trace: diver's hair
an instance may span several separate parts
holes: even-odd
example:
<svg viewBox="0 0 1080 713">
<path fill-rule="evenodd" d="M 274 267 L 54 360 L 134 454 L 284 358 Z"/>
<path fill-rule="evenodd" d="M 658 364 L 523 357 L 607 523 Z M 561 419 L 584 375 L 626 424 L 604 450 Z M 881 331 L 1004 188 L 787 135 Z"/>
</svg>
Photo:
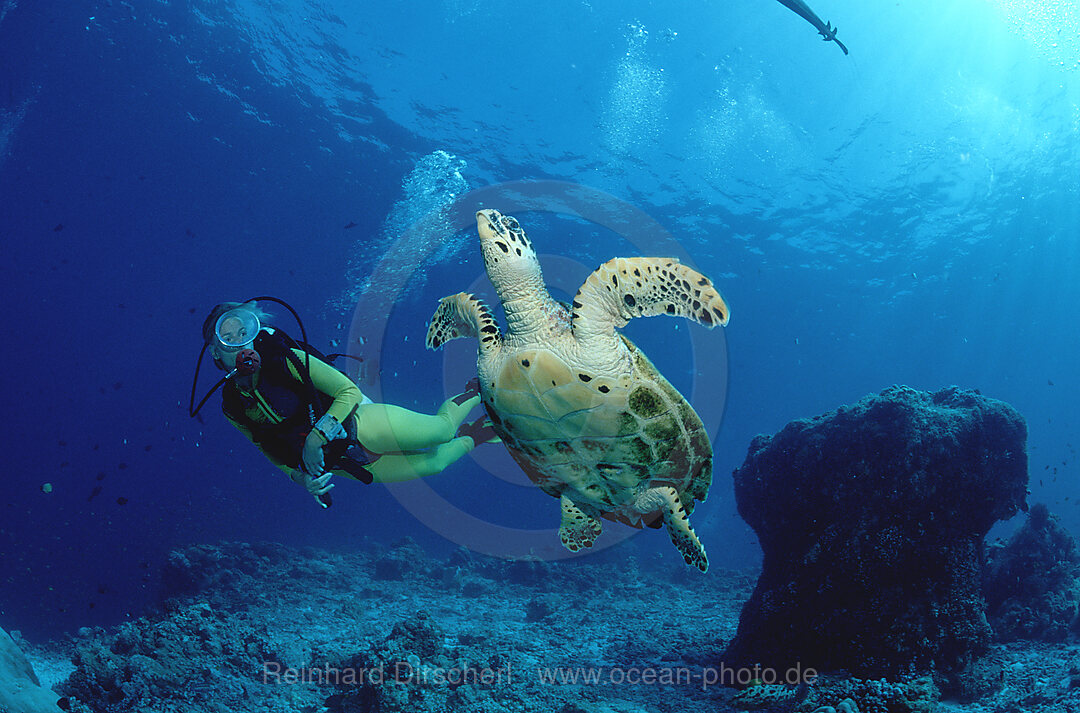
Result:
<svg viewBox="0 0 1080 713">
<path fill-rule="evenodd" d="M 220 317 L 224 313 L 241 306 L 245 307 L 251 311 L 259 320 L 261 324 L 265 325 L 272 319 L 272 315 L 259 308 L 255 300 L 247 303 L 235 302 L 225 302 L 214 306 L 204 321 L 202 332 L 205 344 L 210 344 L 214 338 L 214 329 L 217 321 Z"/>
</svg>

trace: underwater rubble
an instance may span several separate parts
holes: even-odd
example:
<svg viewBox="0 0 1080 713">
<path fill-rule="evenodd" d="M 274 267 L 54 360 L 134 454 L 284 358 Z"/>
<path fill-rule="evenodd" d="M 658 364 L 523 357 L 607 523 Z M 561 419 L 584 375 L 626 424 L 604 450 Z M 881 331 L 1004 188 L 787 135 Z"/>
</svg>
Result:
<svg viewBox="0 0 1080 713">
<path fill-rule="evenodd" d="M 859 678 L 844 672 L 826 672 L 795 685 L 775 683 L 755 668 L 722 681 L 721 651 L 735 634 L 739 610 L 750 595 L 757 573 L 718 570 L 703 578 L 684 577 L 682 561 L 625 561 L 615 565 L 496 560 L 459 550 L 443 560 L 429 557 L 408 538 L 390 548 L 366 542 L 356 554 L 342 554 L 264 544 L 228 543 L 194 546 L 173 552 L 169 560 L 166 589 L 159 610 L 111 629 L 83 629 L 68 642 L 50 645 L 71 658 L 75 671 L 53 688 L 66 698 L 66 709 L 84 713 L 186 713 L 190 712 L 387 713 L 396 712 L 715 713 L 721 711 L 888 713 L 942 710 L 1080 712 L 1080 648 L 1074 643 L 994 643 L 983 661 L 986 685 L 971 688 L 972 705 L 942 703 L 940 687 L 930 675 L 886 680 Z M 32 661 L 45 652 L 27 646 Z"/>
<path fill-rule="evenodd" d="M 703 585 L 683 575 L 679 558 L 651 565 L 628 559 L 617 566 L 496 560 L 460 550 L 444 560 L 430 559 L 414 541 L 407 539 L 389 548 L 368 542 L 357 553 L 345 555 L 266 544 L 228 543 L 190 547 L 173 552 L 163 575 L 165 590 L 160 611 L 109 630 L 85 630 L 69 644 L 75 671 L 57 689 L 71 699 L 71 710 L 105 712 L 134 711 L 486 711 L 712 711 L 735 691 L 701 684 L 701 672 L 720 655 L 719 638 L 733 635 L 737 611 L 753 584 L 753 573 L 719 571 Z M 648 671 L 677 673 L 685 679 L 666 685 L 639 682 Z"/>
</svg>

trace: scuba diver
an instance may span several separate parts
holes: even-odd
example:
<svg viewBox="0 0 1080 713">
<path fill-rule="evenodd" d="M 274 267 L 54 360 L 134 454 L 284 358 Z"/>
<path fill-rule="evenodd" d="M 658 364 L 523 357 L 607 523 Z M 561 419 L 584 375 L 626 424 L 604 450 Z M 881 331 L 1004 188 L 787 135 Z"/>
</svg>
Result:
<svg viewBox="0 0 1080 713">
<path fill-rule="evenodd" d="M 484 416 L 465 424 L 469 412 L 480 403 L 478 383 L 473 380 L 465 392 L 444 402 L 434 415 L 417 413 L 395 405 L 372 403 L 348 377 L 329 364 L 341 354 L 324 357 L 307 343 L 306 333 L 297 313 L 286 303 L 273 297 L 260 297 L 244 302 L 224 302 L 213 307 L 203 325 L 204 345 L 196 368 L 189 414 L 194 417 L 214 392 L 223 385 L 222 408 L 226 418 L 272 462 L 325 507 L 329 506 L 333 474 L 365 482 L 399 482 L 438 473 L 482 443 L 498 440 Z M 299 343 L 280 330 L 264 325 L 268 315 L 256 305 L 260 300 L 275 301 L 288 309 L 296 319 L 304 339 Z M 208 348 L 216 366 L 227 373 L 194 409 L 195 390 L 203 357 Z"/>
</svg>

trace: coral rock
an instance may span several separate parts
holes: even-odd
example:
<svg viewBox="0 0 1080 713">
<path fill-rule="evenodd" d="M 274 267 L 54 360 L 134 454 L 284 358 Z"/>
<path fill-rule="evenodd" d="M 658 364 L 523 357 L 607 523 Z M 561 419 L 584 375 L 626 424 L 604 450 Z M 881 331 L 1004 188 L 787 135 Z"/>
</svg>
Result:
<svg viewBox="0 0 1080 713">
<path fill-rule="evenodd" d="M 737 634 L 725 653 L 725 662 L 742 666 L 758 663 L 779 669 L 798 664 L 823 670 L 845 669 L 862 676 L 891 676 L 910 672 L 958 669 L 986 649 L 990 638 L 980 591 L 979 568 L 984 535 L 995 521 L 1010 517 L 1025 504 L 1027 477 L 1026 424 L 1011 406 L 955 387 L 931 393 L 895 386 L 858 403 L 812 419 L 792 422 L 774 436 L 755 437 L 744 464 L 733 473 L 738 511 L 756 532 L 764 551 L 763 570 L 755 590 L 743 610 Z"/>
</svg>

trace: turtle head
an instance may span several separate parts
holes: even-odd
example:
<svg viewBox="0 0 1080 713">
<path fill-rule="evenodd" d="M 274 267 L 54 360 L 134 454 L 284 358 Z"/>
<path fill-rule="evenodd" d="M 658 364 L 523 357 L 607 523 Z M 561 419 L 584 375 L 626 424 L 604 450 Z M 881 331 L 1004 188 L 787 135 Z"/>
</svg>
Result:
<svg viewBox="0 0 1080 713">
<path fill-rule="evenodd" d="M 514 285 L 533 282 L 535 278 L 540 278 L 541 272 L 539 261 L 525 232 L 516 219 L 511 216 L 505 216 L 493 209 L 484 209 L 476 213 L 478 231 L 481 243 L 481 249 L 488 275 L 497 290 L 510 287 Z"/>
</svg>

